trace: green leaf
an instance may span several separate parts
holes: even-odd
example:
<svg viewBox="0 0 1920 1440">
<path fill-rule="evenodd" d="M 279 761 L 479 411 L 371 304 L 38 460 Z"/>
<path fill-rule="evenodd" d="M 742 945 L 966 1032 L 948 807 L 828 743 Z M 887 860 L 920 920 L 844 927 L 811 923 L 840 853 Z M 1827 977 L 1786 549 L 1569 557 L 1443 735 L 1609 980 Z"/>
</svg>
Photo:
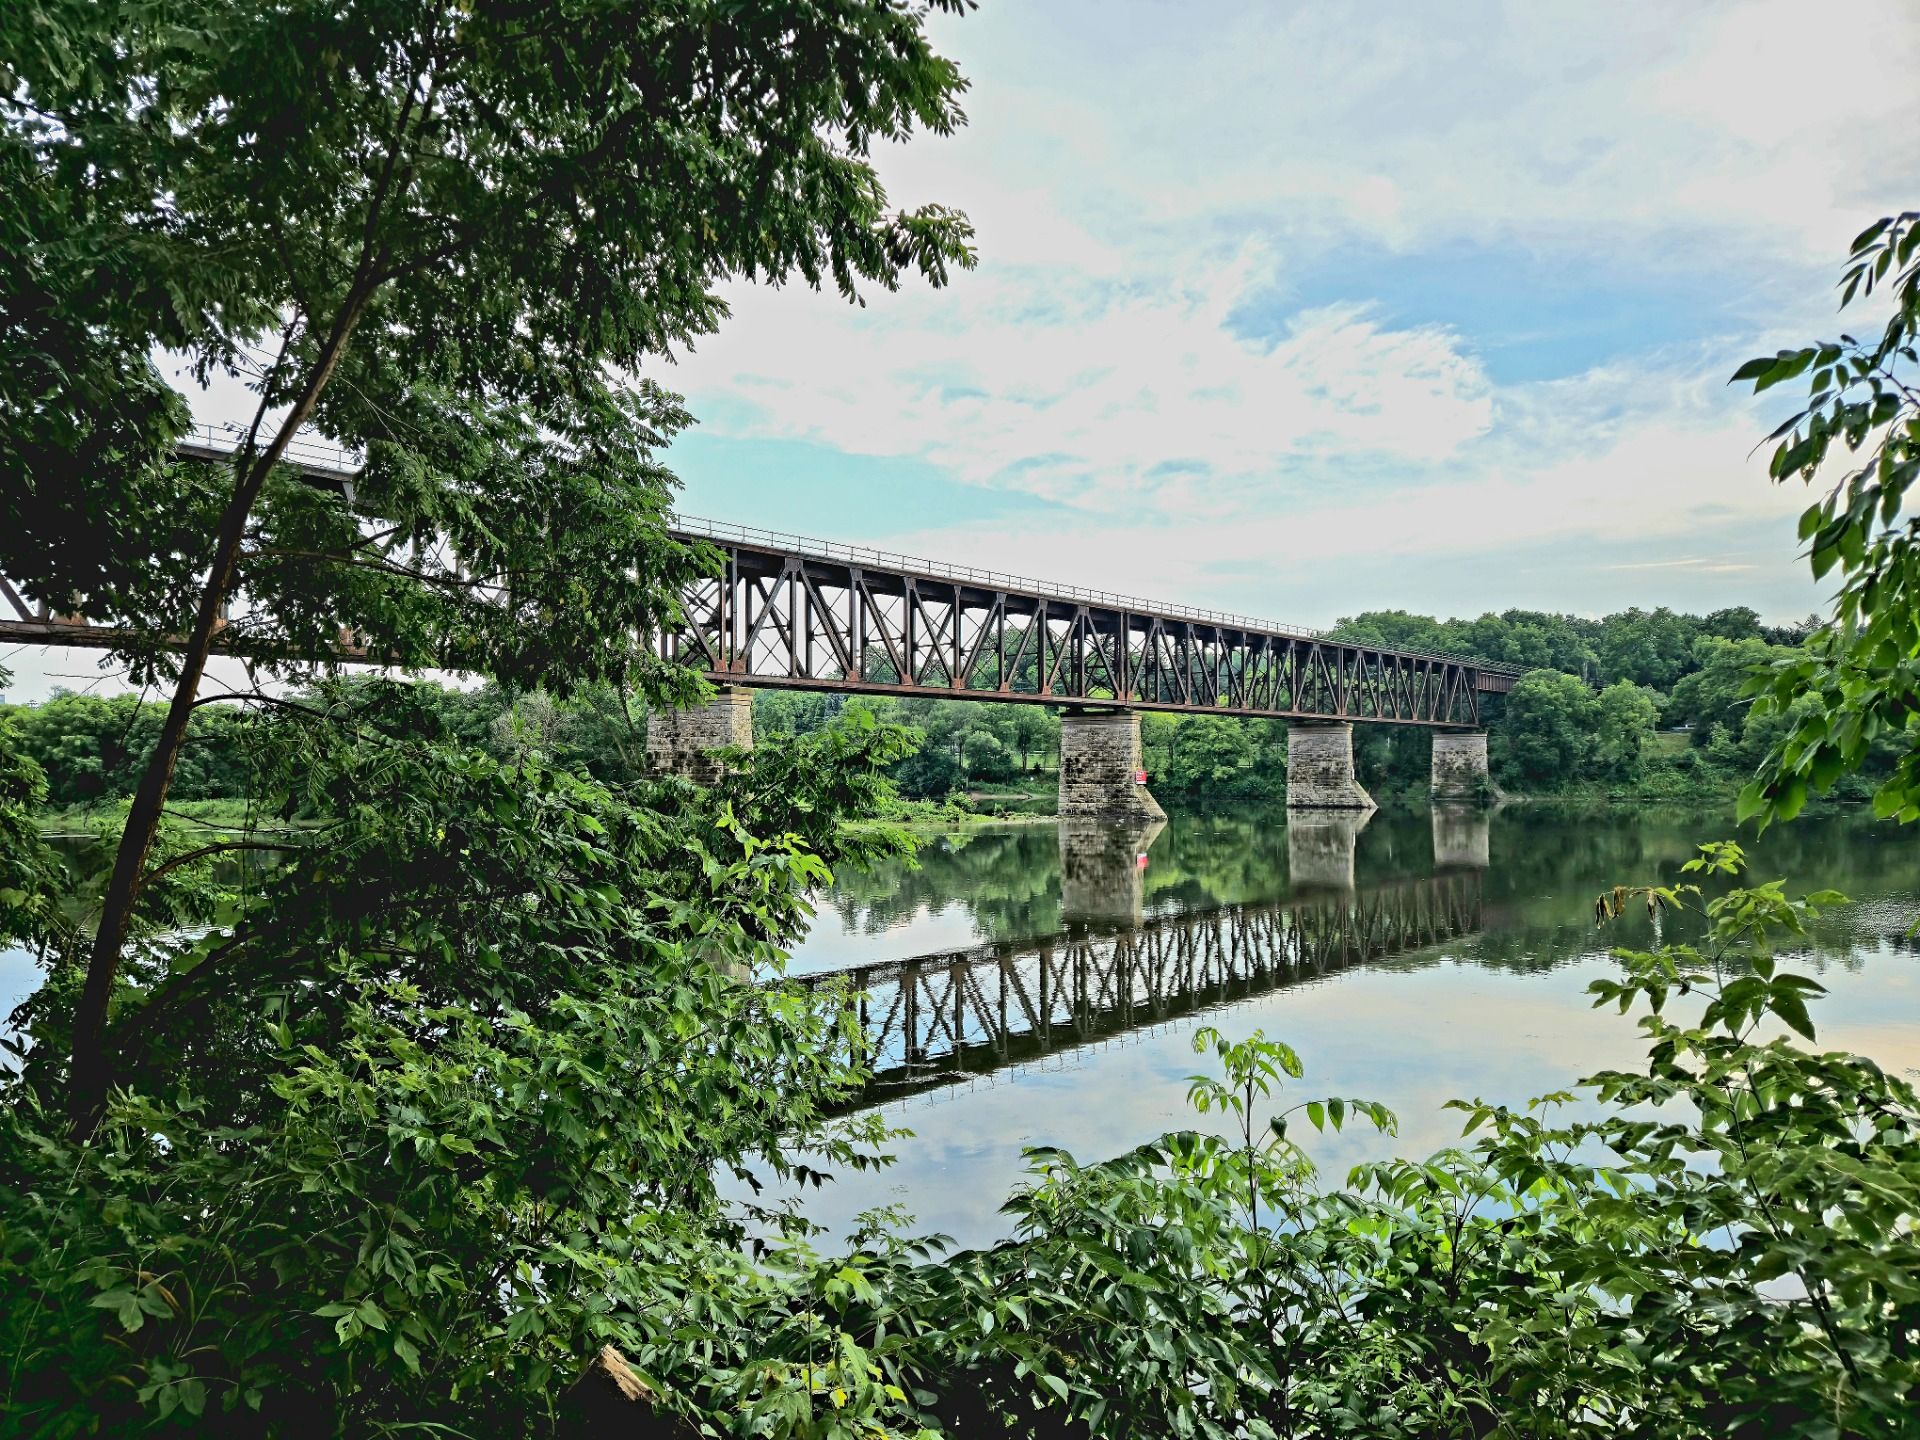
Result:
<svg viewBox="0 0 1920 1440">
<path fill-rule="evenodd" d="M 1817 353 L 1815 349 L 1809 348 L 1794 352 L 1781 352 L 1772 366 L 1757 378 L 1754 388 L 1756 394 L 1803 374 L 1811 365 Z"/>
<path fill-rule="evenodd" d="M 1851 243 L 1850 252 L 1856 254 L 1865 249 L 1885 233 L 1892 223 L 1892 219 L 1889 217 L 1878 220 L 1857 235 Z"/>
<path fill-rule="evenodd" d="M 113 1310 L 124 1331 L 131 1333 L 139 1330 L 144 1322 L 144 1313 L 138 1296 L 132 1289 L 121 1287 L 104 1292 L 93 1297 L 89 1303 L 92 1307 Z"/>
</svg>

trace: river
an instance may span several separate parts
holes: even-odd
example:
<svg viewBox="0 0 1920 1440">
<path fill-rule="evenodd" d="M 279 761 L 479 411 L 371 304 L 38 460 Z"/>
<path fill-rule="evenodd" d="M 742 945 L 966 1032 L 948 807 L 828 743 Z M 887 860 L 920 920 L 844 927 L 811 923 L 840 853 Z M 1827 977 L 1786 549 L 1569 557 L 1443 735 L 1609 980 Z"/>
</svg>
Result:
<svg viewBox="0 0 1920 1440">
<path fill-rule="evenodd" d="M 1396 1138 L 1352 1130 L 1311 1144 L 1329 1184 L 1357 1160 L 1429 1153 L 1458 1140 L 1459 1116 L 1440 1107 L 1453 1096 L 1519 1104 L 1601 1068 L 1636 1064 L 1643 1052 L 1632 1018 L 1590 1008 L 1588 982 L 1618 969 L 1608 947 L 1651 944 L 1654 927 L 1643 911 L 1598 928 L 1594 898 L 1613 884 L 1673 883 L 1697 843 L 1731 833 L 1729 818 L 1621 811 L 1577 815 L 1516 806 L 1499 811 L 1303 821 L 1275 813 L 1176 814 L 1155 831 L 1033 824 L 974 830 L 928 840 L 917 860 L 839 876 L 791 959 L 791 974 L 814 975 L 853 967 L 881 1053 L 871 1103 L 911 1134 L 894 1141 L 889 1169 L 842 1176 L 806 1201 L 808 1215 L 839 1233 L 867 1208 L 899 1204 L 926 1230 L 974 1246 L 1006 1233 L 999 1205 L 1023 1172 L 1022 1147 L 1055 1144 L 1088 1161 L 1116 1154 L 1168 1129 L 1202 1125 L 1185 1105 L 1186 1078 L 1204 1066 L 1190 1042 L 1201 1024 L 1238 1037 L 1259 1029 L 1296 1047 L 1307 1069 L 1286 1100 L 1353 1094 L 1386 1102 L 1401 1119 Z M 1749 843 L 1752 881 L 1786 877 L 1793 892 L 1835 888 L 1851 899 L 1817 919 L 1791 962 L 1829 988 L 1813 1009 L 1820 1045 L 1861 1051 L 1902 1072 L 1920 1067 L 1920 953 L 1908 931 L 1920 915 L 1920 833 L 1846 815 L 1802 819 Z"/>
<path fill-rule="evenodd" d="M 1458 1139 L 1459 1117 L 1440 1106 L 1454 1096 L 1518 1104 L 1600 1068 L 1636 1064 L 1642 1051 L 1631 1019 L 1589 1008 L 1588 982 L 1617 968 L 1608 947 L 1650 944 L 1653 928 L 1642 911 L 1599 929 L 1594 897 L 1612 885 L 1675 881 L 1697 842 L 1729 834 L 1728 819 L 1616 810 L 1578 816 L 1524 805 L 1497 811 L 1288 822 L 1283 811 L 1176 815 L 1151 832 L 1047 823 L 975 829 L 927 840 L 916 861 L 840 874 L 792 955 L 789 973 L 811 977 L 852 969 L 879 1045 L 878 1073 L 867 1103 L 903 1130 L 886 1170 L 843 1175 L 804 1199 L 810 1217 L 841 1234 L 864 1209 L 895 1204 L 966 1246 L 1006 1233 L 999 1206 L 1023 1173 L 1022 1147 L 1057 1144 L 1087 1162 L 1119 1153 L 1166 1130 L 1206 1124 L 1185 1106 L 1186 1077 L 1203 1067 L 1190 1042 L 1201 1024 L 1241 1037 L 1257 1029 L 1296 1047 L 1307 1068 L 1284 1102 L 1337 1093 L 1379 1099 L 1399 1114 L 1397 1138 L 1350 1130 L 1310 1146 L 1330 1183 L 1358 1160 L 1429 1153 Z M 1907 932 L 1920 916 L 1920 829 L 1876 824 L 1862 814 L 1803 818 L 1751 843 L 1751 879 L 1788 878 L 1790 890 L 1839 889 L 1851 902 L 1819 917 L 1792 964 L 1817 976 L 1831 993 L 1813 1007 L 1820 1044 L 1860 1051 L 1901 1072 L 1920 1068 L 1920 948 Z M 0 1003 L 9 1010 L 36 982 L 32 963 L 18 951 L 0 953 Z"/>
</svg>

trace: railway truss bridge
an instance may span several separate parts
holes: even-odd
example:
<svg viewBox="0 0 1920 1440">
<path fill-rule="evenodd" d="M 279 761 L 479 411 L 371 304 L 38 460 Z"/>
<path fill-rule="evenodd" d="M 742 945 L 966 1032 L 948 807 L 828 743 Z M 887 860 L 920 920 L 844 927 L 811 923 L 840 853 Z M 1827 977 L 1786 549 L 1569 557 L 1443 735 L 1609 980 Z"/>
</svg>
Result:
<svg viewBox="0 0 1920 1440">
<path fill-rule="evenodd" d="M 1473 800 L 1489 793 L 1481 701 L 1511 689 L 1520 670 L 1468 657 L 1365 645 L 1235 614 L 1157 602 L 690 517 L 676 518 L 675 536 L 710 547 L 714 569 L 682 595 L 680 624 L 645 641 L 663 657 L 700 670 L 719 690 L 713 702 L 652 719 L 647 746 L 656 766 L 697 776 L 712 771 L 714 749 L 751 747 L 750 688 L 767 687 L 1050 705 L 1062 709 L 1061 814 L 1137 820 L 1160 814 L 1141 777 L 1138 716 L 1148 710 L 1279 719 L 1291 722 L 1288 804 L 1295 809 L 1372 809 L 1372 801 L 1352 774 L 1352 723 L 1419 726 L 1434 732 L 1433 787 L 1435 798 Z M 113 627 L 30 600 L 0 577 L 0 641 L 109 647 L 120 633 Z M 313 481 L 351 488 L 350 458 L 310 448 L 292 453 L 294 466 Z M 180 449 L 190 459 L 220 460 L 224 438 L 210 431 Z"/>
</svg>

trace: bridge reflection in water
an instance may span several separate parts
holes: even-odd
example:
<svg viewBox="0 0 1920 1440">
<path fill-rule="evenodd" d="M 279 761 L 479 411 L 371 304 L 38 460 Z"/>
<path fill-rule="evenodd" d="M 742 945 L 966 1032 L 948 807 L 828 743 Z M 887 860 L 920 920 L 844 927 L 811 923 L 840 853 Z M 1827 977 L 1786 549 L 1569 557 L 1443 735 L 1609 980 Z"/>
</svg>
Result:
<svg viewBox="0 0 1920 1440">
<path fill-rule="evenodd" d="M 874 1075 L 862 1103 L 881 1102 L 936 1088 L 1302 983 L 1354 965 L 1429 947 L 1473 933 L 1483 924 L 1481 874 L 1464 869 L 1353 890 L 1300 893 L 1284 899 L 1164 915 L 1129 924 L 1074 926 L 1065 934 L 1029 944 L 1000 943 L 797 977 L 807 987 L 847 986 L 874 1048 Z M 1117 882 L 1102 891 L 1103 904 L 1136 905 L 1138 890 Z"/>
</svg>

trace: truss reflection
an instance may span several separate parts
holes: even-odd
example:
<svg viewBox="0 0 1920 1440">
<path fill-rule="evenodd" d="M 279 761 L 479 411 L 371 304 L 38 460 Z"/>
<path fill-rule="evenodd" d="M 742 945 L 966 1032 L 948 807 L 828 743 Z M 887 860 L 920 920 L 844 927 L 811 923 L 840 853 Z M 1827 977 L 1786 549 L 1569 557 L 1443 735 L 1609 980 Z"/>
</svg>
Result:
<svg viewBox="0 0 1920 1440">
<path fill-rule="evenodd" d="M 1469 870 L 1391 883 L 1357 893 L 1322 893 L 1155 918 L 1128 928 L 1071 933 L 1036 944 L 996 944 L 799 977 L 811 989 L 845 986 L 874 1046 L 874 1074 L 865 1102 L 897 1098 L 1007 1068 L 1324 976 L 1355 965 L 1433 946 L 1478 931 L 1482 922 L 1482 875 Z"/>
</svg>

